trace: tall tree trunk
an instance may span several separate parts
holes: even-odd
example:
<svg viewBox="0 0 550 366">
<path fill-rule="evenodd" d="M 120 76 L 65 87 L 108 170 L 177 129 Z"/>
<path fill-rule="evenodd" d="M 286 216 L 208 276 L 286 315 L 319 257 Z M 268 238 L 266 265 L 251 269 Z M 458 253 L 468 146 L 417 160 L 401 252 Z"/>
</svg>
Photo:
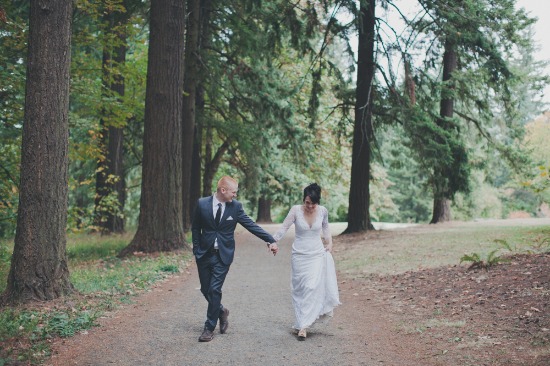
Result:
<svg viewBox="0 0 550 366">
<path fill-rule="evenodd" d="M 445 222 L 451 221 L 452 217 L 451 216 L 450 200 L 445 198 L 441 198 L 437 199 L 434 199 L 433 208 L 433 217 L 430 223 L 434 223 Z M 439 221 L 434 221 L 436 217 Z"/>
<path fill-rule="evenodd" d="M 202 169 L 201 165 L 202 155 L 202 150 L 203 122 L 200 117 L 204 116 L 205 98 L 204 79 L 199 79 L 197 84 L 195 106 L 196 106 L 195 115 L 195 136 L 193 146 L 192 166 L 190 190 L 189 209 L 190 215 L 194 212 L 196 203 L 201 196 Z M 211 0 L 202 0 L 200 10 L 199 52 L 201 57 L 200 68 L 206 62 L 203 56 L 205 53 L 210 43 L 210 26 L 211 4 Z"/>
<path fill-rule="evenodd" d="M 444 86 L 442 90 L 442 94 L 440 104 L 440 118 L 437 119 L 437 125 L 445 129 L 449 123 L 446 119 L 452 118 L 454 113 L 454 96 L 448 91 L 454 89 L 451 82 L 452 74 L 457 69 L 457 57 L 455 47 L 451 41 L 447 40 L 445 43 L 445 49 L 443 61 L 443 80 Z M 440 166 L 435 168 L 435 178 L 433 184 L 434 203 L 433 208 L 432 224 L 449 221 L 451 220 L 450 199 L 454 192 L 451 192 L 449 185 L 449 178 L 445 172 L 449 168 Z M 449 162 L 448 165 L 453 166 L 453 162 Z"/>
<path fill-rule="evenodd" d="M 103 153 L 99 160 L 96 175 L 95 220 L 95 225 L 101 228 L 102 233 L 124 233 L 124 219 L 122 214 L 126 198 L 126 193 L 123 154 L 123 145 L 124 131 L 122 125 L 125 121 L 114 121 L 114 113 L 112 108 L 104 108 L 101 123 L 102 128 L 101 141 L 101 146 Z M 103 86 L 106 97 L 117 96 L 120 104 L 125 91 L 124 77 L 121 72 L 121 68 L 125 63 L 127 49 L 125 27 L 128 20 L 127 14 L 120 11 L 106 13 L 105 19 L 108 26 L 106 30 L 105 41 L 103 52 Z M 116 195 L 115 207 L 102 201 L 110 195 Z"/>
<path fill-rule="evenodd" d="M 214 177 L 222 161 L 223 156 L 228 150 L 230 145 L 227 139 L 217 150 L 215 155 L 212 157 L 206 156 L 205 159 L 207 162 L 205 165 L 204 183 L 203 190 L 203 195 L 206 196 L 212 194 L 212 185 Z M 212 151 L 212 141 L 210 137 L 207 142 L 207 154 Z"/>
<path fill-rule="evenodd" d="M 189 202 L 189 211 L 192 216 L 193 211 L 194 212 L 196 204 L 201 196 L 202 169 L 201 164 L 201 152 L 202 132 L 202 128 L 200 124 L 197 124 L 195 130 L 195 139 L 193 143 L 193 151 L 191 173 L 190 193 Z M 201 95 L 197 92 L 197 98 Z M 197 103 L 197 108 L 200 108 L 198 104 Z"/>
<path fill-rule="evenodd" d="M 106 108 L 102 108 L 101 113 L 102 116 L 100 120 L 100 134 L 98 150 L 99 150 L 99 156 L 97 160 L 96 172 L 95 176 L 96 180 L 94 203 L 94 215 L 93 219 L 95 227 L 102 228 L 105 220 L 104 213 L 105 209 L 103 205 L 104 198 L 108 196 L 109 192 L 109 188 L 107 184 L 108 170 L 107 164 L 106 147 L 108 143 L 108 129 L 105 115 L 107 114 Z M 110 67 L 112 63 L 110 51 L 106 50 L 106 47 L 110 47 L 110 45 L 104 45 L 102 56 L 102 99 L 108 98 L 107 89 L 109 89 Z M 112 24 L 110 24 L 108 28 L 112 29 Z"/>
<path fill-rule="evenodd" d="M 404 66 L 405 72 L 405 92 L 408 97 L 410 106 L 414 106 L 416 103 L 416 91 L 415 93 L 416 86 L 413 77 L 411 69 L 411 64 L 410 60 L 406 55 L 405 58 Z"/>
<path fill-rule="evenodd" d="M 200 60 L 199 51 L 200 7 L 201 0 L 188 0 L 188 16 L 186 36 L 185 65 L 185 79 L 184 88 L 185 92 L 183 105 L 182 122 L 183 160 L 183 221 L 184 229 L 187 230 L 191 227 L 191 186 L 193 159 L 194 144 L 195 140 L 196 96 L 197 86 L 199 75 L 199 64 Z"/>
<path fill-rule="evenodd" d="M 262 223 L 271 223 L 273 222 L 271 216 L 271 208 L 272 200 L 264 198 L 263 196 L 258 199 L 258 211 L 257 222 Z"/>
<path fill-rule="evenodd" d="M 210 126 L 206 126 L 205 136 L 204 159 L 204 172 L 203 185 L 202 189 L 203 191 L 202 196 L 207 196 L 212 194 L 212 184 L 213 176 L 212 169 L 209 168 L 212 164 L 213 141 L 212 140 L 212 129 Z"/>
<path fill-rule="evenodd" d="M 53 299 L 72 292 L 73 288 L 69 280 L 66 250 L 66 236 L 68 193 L 68 148 L 69 128 L 68 124 L 72 1 L 30 1 L 28 61 L 21 159 L 20 196 L 14 249 L 3 302 L 12 303 Z"/>
<path fill-rule="evenodd" d="M 344 233 L 351 233 L 369 230 L 374 228 L 370 220 L 369 208 L 370 204 L 370 165 L 371 141 L 373 136 L 372 119 L 372 99 L 374 71 L 375 13 L 376 0 L 361 0 L 360 14 L 357 20 L 359 33 L 355 115 L 352 156 L 351 180 L 350 185 L 348 219 L 348 226 Z"/>
<path fill-rule="evenodd" d="M 124 256 L 136 251 L 148 252 L 169 251 L 186 247 L 183 227 L 182 204 L 182 165 L 181 118 L 183 97 L 184 33 L 185 4 L 180 0 L 151 0 L 150 34 L 145 109 L 142 179 L 139 222 L 137 231 L 132 241 L 118 256 Z"/>
</svg>

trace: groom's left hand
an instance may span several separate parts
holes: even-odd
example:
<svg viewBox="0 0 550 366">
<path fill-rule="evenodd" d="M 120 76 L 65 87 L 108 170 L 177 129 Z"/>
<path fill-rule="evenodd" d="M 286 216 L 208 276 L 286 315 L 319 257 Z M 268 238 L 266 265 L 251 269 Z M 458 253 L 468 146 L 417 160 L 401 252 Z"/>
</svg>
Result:
<svg viewBox="0 0 550 366">
<path fill-rule="evenodd" d="M 278 247 L 276 243 L 273 243 L 269 244 L 269 251 L 271 251 L 275 257 L 275 255 L 276 255 L 278 251 Z"/>
</svg>

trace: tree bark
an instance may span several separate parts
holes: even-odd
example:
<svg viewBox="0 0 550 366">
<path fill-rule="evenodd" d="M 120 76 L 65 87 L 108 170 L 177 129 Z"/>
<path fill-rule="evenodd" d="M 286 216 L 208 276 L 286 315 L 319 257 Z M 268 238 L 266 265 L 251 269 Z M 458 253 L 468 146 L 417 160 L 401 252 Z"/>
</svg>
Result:
<svg viewBox="0 0 550 366">
<path fill-rule="evenodd" d="M 271 208 L 272 200 L 268 199 L 264 197 L 260 197 L 258 200 L 258 211 L 257 222 L 260 223 L 264 223 L 268 224 L 273 222 L 271 216 Z"/>
<path fill-rule="evenodd" d="M 193 145 L 193 152 L 191 172 L 190 194 L 189 201 L 189 210 L 191 217 L 196 207 L 198 200 L 201 196 L 202 169 L 201 164 L 201 153 L 202 131 L 202 127 L 197 123 L 195 130 L 195 139 Z M 198 92 L 197 96 L 198 98 L 200 94 Z"/>
<path fill-rule="evenodd" d="M 211 158 L 208 156 L 206 156 L 207 163 L 205 165 L 205 171 L 203 191 L 203 196 L 207 196 L 212 194 L 213 189 L 212 185 L 214 177 L 222 161 L 223 156 L 229 148 L 229 143 L 227 139 L 217 150 L 215 155 Z M 212 142 L 210 138 L 208 143 L 207 141 L 207 152 L 212 150 Z"/>
<path fill-rule="evenodd" d="M 15 243 L 6 290 L 3 296 L 3 303 L 17 303 L 38 300 L 50 300 L 70 293 L 74 290 L 69 280 L 66 250 L 66 232 L 68 196 L 68 149 L 69 127 L 68 123 L 71 50 L 71 35 L 72 1 L 30 1 L 28 61 L 21 158 L 20 193 Z"/>
<path fill-rule="evenodd" d="M 415 91 L 416 87 L 412 74 L 411 69 L 411 65 L 410 60 L 406 58 L 404 63 L 405 75 L 405 92 L 409 99 L 409 104 L 413 107 L 416 103 L 416 93 Z"/>
<path fill-rule="evenodd" d="M 151 0 L 150 34 L 145 109 L 142 179 L 139 222 L 137 231 L 132 241 L 118 256 L 124 256 L 136 251 L 147 252 L 169 251 L 186 247 L 183 225 L 182 201 L 182 133 L 181 129 L 183 93 L 183 59 L 185 4 L 180 0 Z"/>
<path fill-rule="evenodd" d="M 189 211 L 191 215 L 194 212 L 196 203 L 201 196 L 202 180 L 202 168 L 201 164 L 202 158 L 202 152 L 203 122 L 200 118 L 204 116 L 205 98 L 204 79 L 199 79 L 197 84 L 195 106 L 196 106 L 195 115 L 195 136 L 193 146 L 192 166 L 189 205 Z M 210 26 L 211 4 L 211 0 L 202 0 L 200 10 L 199 52 L 201 59 L 199 66 L 199 73 L 202 64 L 206 62 L 203 56 L 205 53 L 210 43 Z"/>
<path fill-rule="evenodd" d="M 375 12 L 376 0 L 360 1 L 361 6 L 358 22 L 359 35 L 356 96 L 355 115 L 352 154 L 352 161 L 348 216 L 348 226 L 344 233 L 354 233 L 374 229 L 370 219 L 369 207 L 370 203 L 370 165 L 371 141 L 373 136 L 372 119 L 372 100 L 374 72 Z"/>
<path fill-rule="evenodd" d="M 440 198 L 438 199 L 434 199 L 433 210 L 433 218 L 438 218 L 438 221 L 434 221 L 434 219 L 430 222 L 431 224 L 441 222 L 446 222 L 451 221 L 452 217 L 451 216 L 450 200 L 445 198 Z"/>
<path fill-rule="evenodd" d="M 457 69 L 457 55 L 452 42 L 448 40 L 445 43 L 445 49 L 443 61 L 443 81 L 444 85 L 440 102 L 440 118 L 437 119 L 438 126 L 445 128 L 448 124 L 447 119 L 453 117 L 454 111 L 454 98 L 449 91 L 453 89 L 452 81 L 452 73 Z M 445 172 L 449 168 L 440 166 L 435 168 L 434 174 L 435 178 L 432 186 L 434 197 L 433 214 L 431 224 L 450 221 L 451 219 L 450 198 L 452 198 L 453 192 L 451 192 L 448 181 L 450 177 Z M 449 162 L 448 165 L 453 166 L 453 162 Z"/>
<path fill-rule="evenodd" d="M 183 221 L 184 229 L 187 230 L 191 227 L 191 185 L 195 136 L 196 104 L 196 95 L 199 72 L 199 64 L 200 60 L 199 49 L 200 13 L 200 0 L 188 0 L 188 16 L 186 37 L 184 97 L 182 118 L 183 164 Z"/>
</svg>

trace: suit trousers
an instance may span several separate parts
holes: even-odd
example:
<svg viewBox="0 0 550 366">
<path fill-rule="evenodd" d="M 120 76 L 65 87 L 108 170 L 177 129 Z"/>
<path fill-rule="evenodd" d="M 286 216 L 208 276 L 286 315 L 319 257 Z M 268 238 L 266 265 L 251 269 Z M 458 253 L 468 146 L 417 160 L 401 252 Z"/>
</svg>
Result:
<svg viewBox="0 0 550 366">
<path fill-rule="evenodd" d="M 213 332 L 217 324 L 220 313 L 223 309 L 223 305 L 221 304 L 222 292 L 222 287 L 230 267 L 222 262 L 219 256 L 219 253 L 214 253 L 208 252 L 199 259 L 196 260 L 201 287 L 201 291 L 208 303 L 207 315 L 207 319 L 204 327 Z"/>
</svg>

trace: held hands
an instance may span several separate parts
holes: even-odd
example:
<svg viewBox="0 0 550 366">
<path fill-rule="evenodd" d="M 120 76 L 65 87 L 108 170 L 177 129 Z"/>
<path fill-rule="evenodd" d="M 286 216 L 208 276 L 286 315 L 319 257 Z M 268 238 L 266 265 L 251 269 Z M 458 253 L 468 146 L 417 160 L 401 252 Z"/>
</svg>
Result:
<svg viewBox="0 0 550 366">
<path fill-rule="evenodd" d="M 268 251 L 272 252 L 274 256 L 276 255 L 279 249 L 276 243 L 274 242 L 275 243 L 270 243 L 268 247 Z"/>
</svg>

